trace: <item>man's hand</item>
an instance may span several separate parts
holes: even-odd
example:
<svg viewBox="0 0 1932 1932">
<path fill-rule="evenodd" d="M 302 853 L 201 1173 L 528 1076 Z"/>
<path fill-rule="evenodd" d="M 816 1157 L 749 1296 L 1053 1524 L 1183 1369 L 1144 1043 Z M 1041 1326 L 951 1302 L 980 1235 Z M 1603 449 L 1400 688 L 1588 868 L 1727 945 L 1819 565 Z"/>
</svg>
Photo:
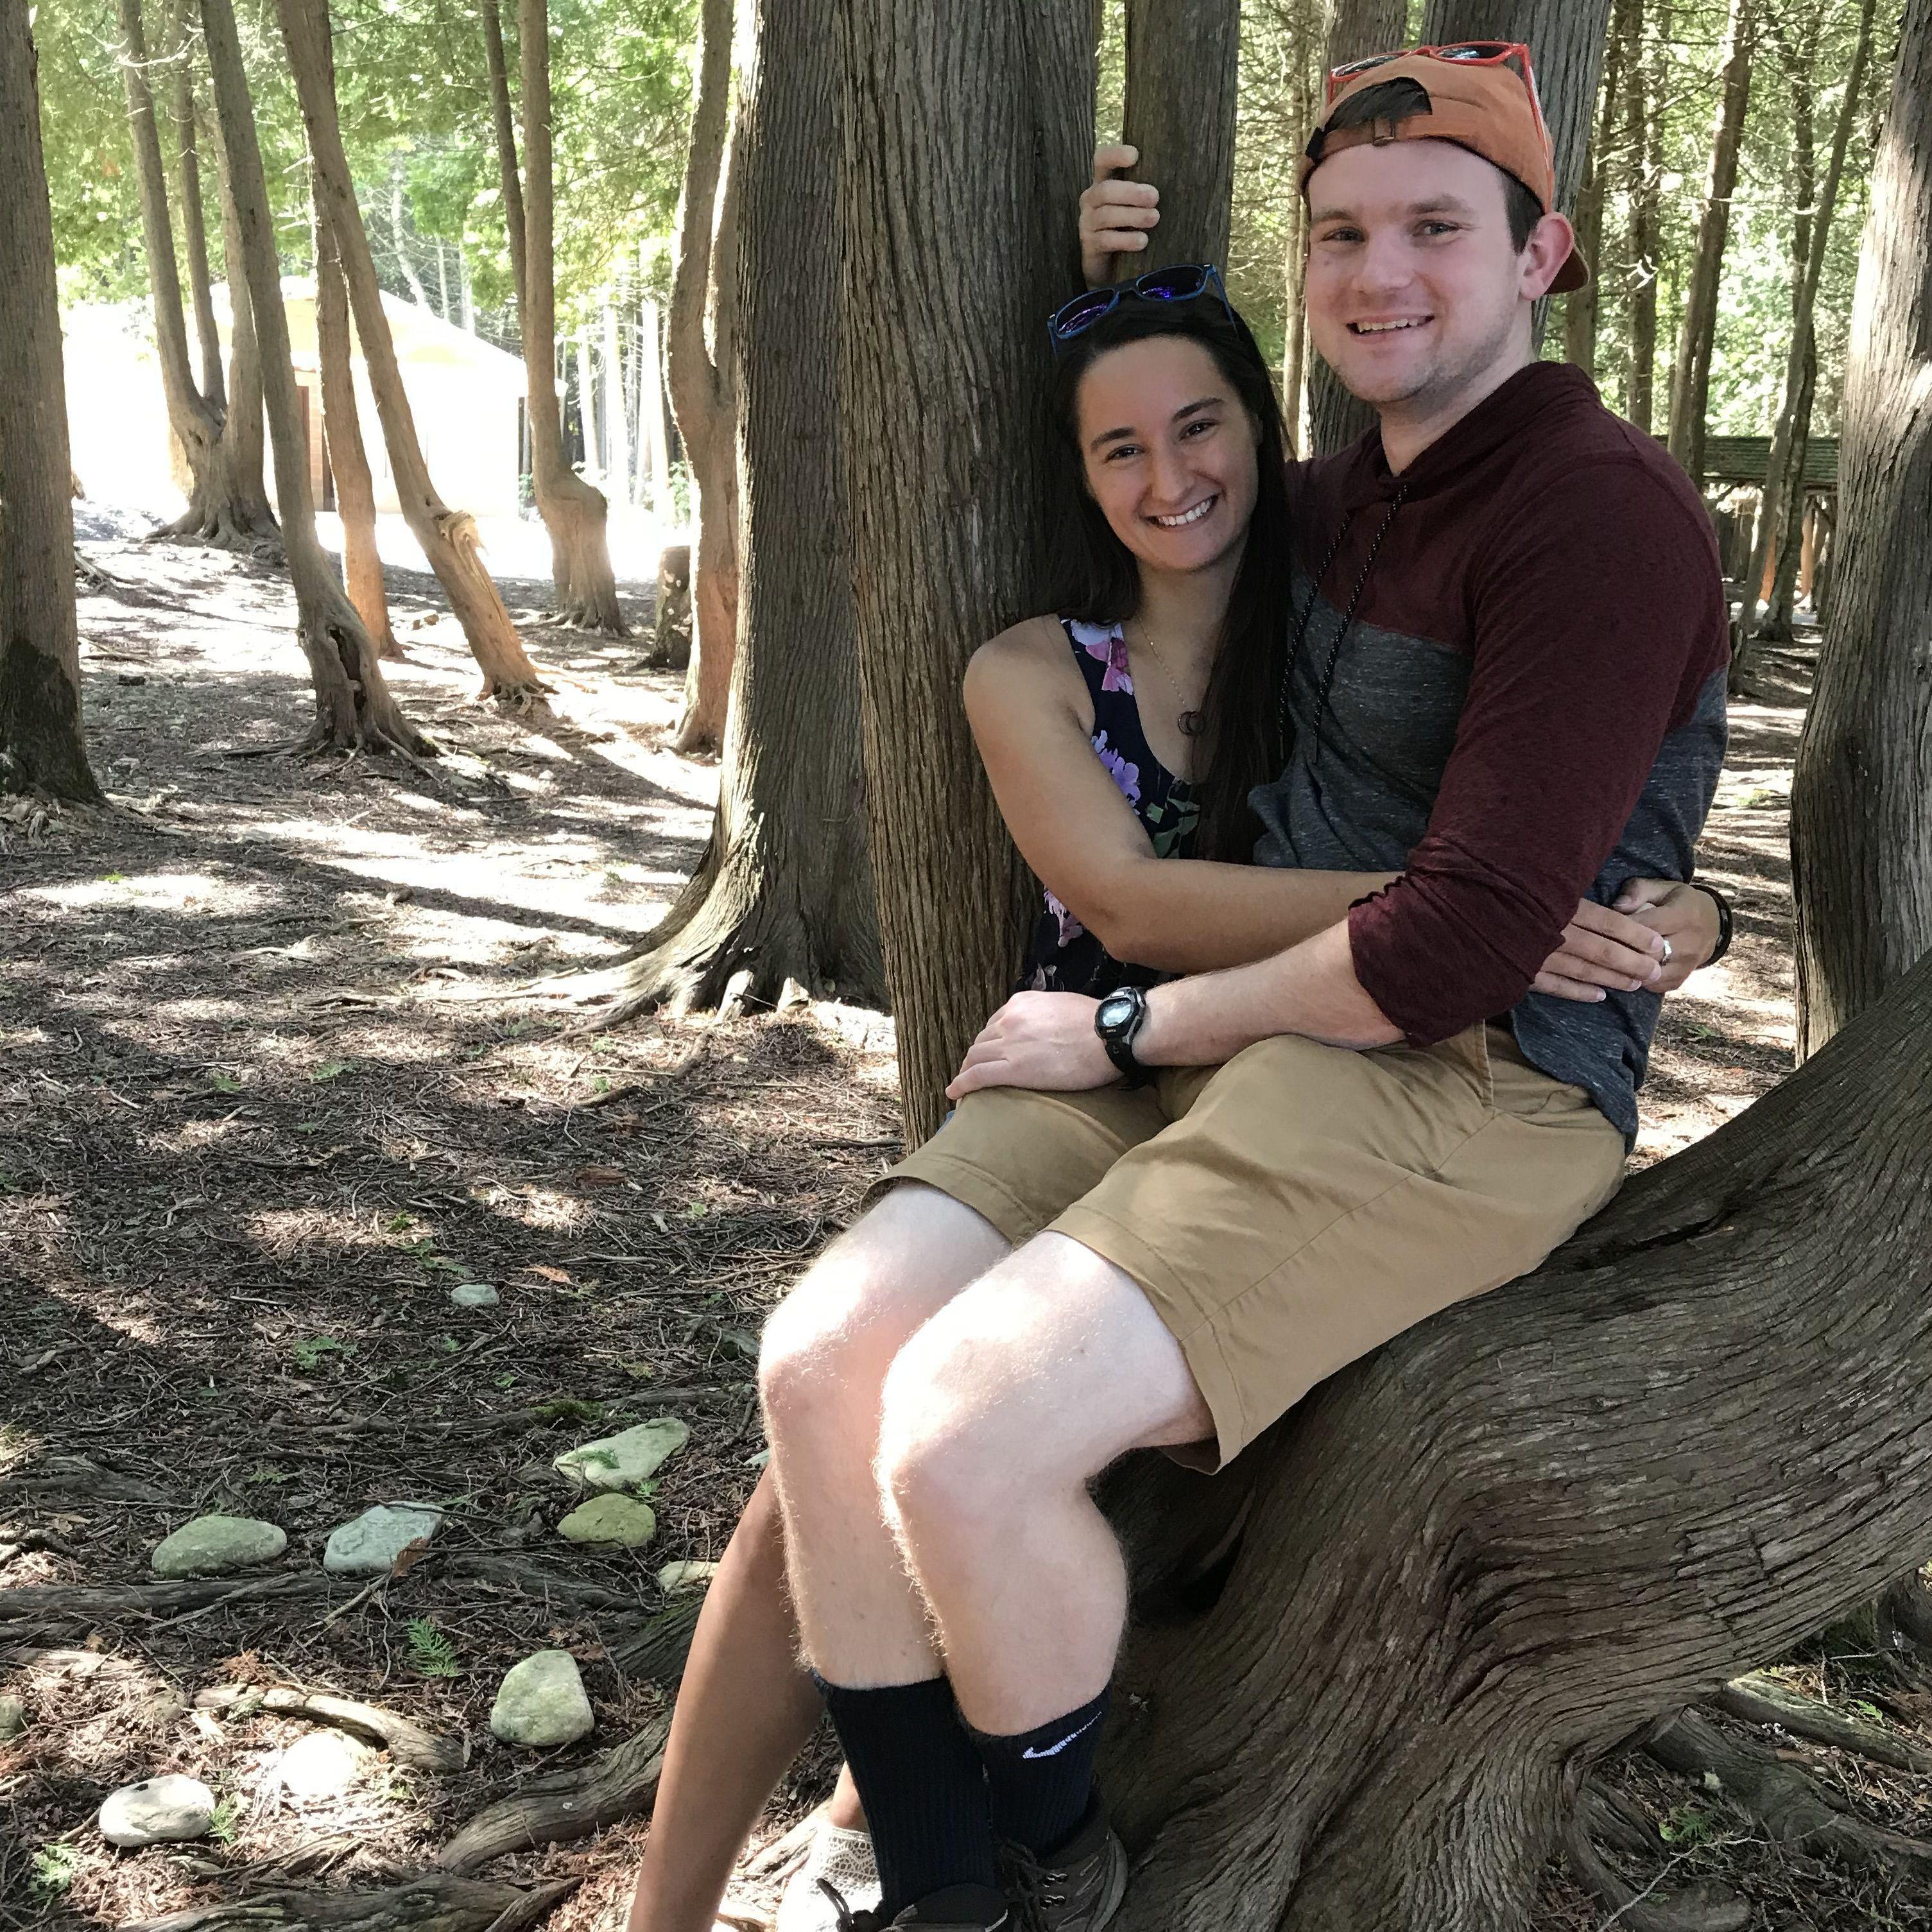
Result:
<svg viewBox="0 0 1932 1932">
<path fill-rule="evenodd" d="M 969 1049 L 959 1072 L 946 1091 L 954 1102 L 980 1088 L 1018 1085 L 1040 1090 L 1085 1090 L 1108 1084 L 1119 1077 L 1094 1027 L 1098 1001 L 1083 995 L 1025 991 L 1016 994 L 996 1012 Z"/>
<path fill-rule="evenodd" d="M 1159 223 L 1159 189 L 1149 184 L 1117 178 L 1114 171 L 1132 167 L 1139 158 L 1137 148 L 1122 143 L 1100 146 L 1094 157 L 1093 183 L 1081 196 L 1079 230 L 1083 275 L 1089 288 L 1106 286 L 1114 278 L 1114 256 L 1144 251 L 1148 245 L 1148 232 Z"/>
<path fill-rule="evenodd" d="M 1691 886 L 1664 879 L 1628 881 L 1613 908 L 1582 901 L 1560 944 L 1532 983 L 1535 991 L 1580 1002 L 1600 1001 L 1606 989 L 1674 992 L 1716 950 L 1718 928 L 1716 910 L 1708 895 Z"/>
</svg>

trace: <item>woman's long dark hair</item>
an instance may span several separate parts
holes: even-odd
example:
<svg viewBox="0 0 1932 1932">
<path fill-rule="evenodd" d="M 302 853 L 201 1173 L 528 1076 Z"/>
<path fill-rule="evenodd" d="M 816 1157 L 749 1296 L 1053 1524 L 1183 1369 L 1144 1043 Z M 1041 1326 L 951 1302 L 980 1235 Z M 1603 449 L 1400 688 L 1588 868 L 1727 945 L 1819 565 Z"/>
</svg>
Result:
<svg viewBox="0 0 1932 1932">
<path fill-rule="evenodd" d="M 1141 598 L 1138 560 L 1115 534 L 1088 488 L 1078 439 L 1077 404 L 1081 381 L 1099 357 L 1128 343 L 1166 336 L 1196 342 L 1208 352 L 1257 427 L 1258 486 L 1255 508 L 1203 704 L 1200 757 L 1192 787 L 1202 806 L 1193 856 L 1242 862 L 1250 857 L 1258 827 L 1247 801 L 1252 788 L 1278 778 L 1286 756 L 1276 722 L 1289 609 L 1285 434 L 1269 369 L 1247 326 L 1210 299 L 1175 304 L 1126 300 L 1070 345 L 1057 362 L 1053 397 L 1067 472 L 1062 500 L 1067 507 L 1056 537 L 1056 610 L 1066 616 L 1108 625 L 1135 616 Z"/>
</svg>

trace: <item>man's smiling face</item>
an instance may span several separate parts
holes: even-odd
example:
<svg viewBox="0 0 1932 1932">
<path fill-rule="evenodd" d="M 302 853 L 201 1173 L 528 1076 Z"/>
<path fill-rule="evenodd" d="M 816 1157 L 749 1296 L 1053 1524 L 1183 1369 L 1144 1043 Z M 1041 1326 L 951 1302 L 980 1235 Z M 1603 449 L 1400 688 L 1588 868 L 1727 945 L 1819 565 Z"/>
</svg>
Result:
<svg viewBox="0 0 1932 1932">
<path fill-rule="evenodd" d="M 1352 392 L 1377 407 L 1428 415 L 1452 409 L 1462 393 L 1486 394 L 1499 368 L 1513 368 L 1529 355 L 1529 300 L 1543 292 L 1568 249 L 1536 244 L 1519 254 L 1510 233 L 1505 177 L 1487 160 L 1453 143 L 1430 139 L 1343 148 L 1323 160 L 1308 181 L 1310 216 L 1306 305 L 1314 345 Z"/>
</svg>

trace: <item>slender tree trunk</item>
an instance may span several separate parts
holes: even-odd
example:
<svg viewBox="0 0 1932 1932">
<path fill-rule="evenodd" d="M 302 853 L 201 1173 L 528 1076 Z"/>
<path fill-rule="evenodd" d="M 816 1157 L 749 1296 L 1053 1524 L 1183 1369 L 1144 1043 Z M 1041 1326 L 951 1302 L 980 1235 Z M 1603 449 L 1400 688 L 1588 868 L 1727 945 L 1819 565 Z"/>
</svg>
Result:
<svg viewBox="0 0 1932 1932">
<path fill-rule="evenodd" d="M 68 802 L 96 802 L 101 796 L 87 760 L 82 723 L 75 597 L 70 463 L 52 221 L 42 148 L 36 60 L 27 0 L 0 0 L 0 180 L 7 184 L 0 195 L 0 791 L 36 790 Z"/>
<path fill-rule="evenodd" d="M 381 302 L 380 287 L 343 146 L 330 74 L 329 27 L 326 0 L 278 0 L 278 14 L 308 134 L 317 196 L 335 240 L 404 514 L 448 596 L 484 678 L 482 694 L 521 704 L 532 700 L 544 688 L 483 563 L 474 518 L 446 506 L 434 488 L 424 460 Z"/>
<path fill-rule="evenodd" d="M 1144 1612 L 1124 1660 L 1102 1779 L 1135 1866 L 1118 1932 L 1522 1932 L 1541 1866 L 1582 1774 L 1618 1740 L 1790 1646 L 1912 1567 L 1932 1540 L 1932 959 L 1780 1089 L 1686 1152 L 1643 1173 L 1537 1274 L 1426 1322 L 1322 1385 L 1224 1475 L 1204 1483 L 1150 1456 L 1126 1464 L 1108 1484 Z M 1161 1587 L 1246 1498 L 1240 1552 L 1211 1610 L 1191 1614 Z M 1165 1625 L 1144 1613 L 1168 1597 Z"/>
<path fill-rule="evenodd" d="M 1137 172 L 1160 184 L 1162 219 L 1132 266 L 1136 273 L 1179 261 L 1227 262 L 1231 217 L 1240 46 L 1239 0 L 1199 0 L 1184 7 L 1171 0 L 1126 0 L 1126 77 L 1123 139 L 1140 151 Z"/>
<path fill-rule="evenodd" d="M 224 232 L 224 268 L 231 309 L 231 347 L 228 376 L 229 406 L 218 454 L 224 488 L 230 500 L 248 516 L 251 524 L 274 536 L 278 529 L 268 503 L 266 482 L 262 370 L 259 345 L 242 260 L 240 228 L 232 191 L 225 148 L 218 120 L 213 129 Z"/>
<path fill-rule="evenodd" d="M 310 666 L 316 708 L 316 722 L 302 748 L 371 746 L 418 754 L 430 748 L 405 719 L 383 680 L 374 642 L 337 580 L 316 536 L 306 454 L 305 428 L 292 362 L 276 244 L 254 118 L 230 0 L 202 0 L 213 88 L 241 235 L 241 254 L 230 262 L 244 272 L 261 347 L 265 395 L 289 566 L 297 602 L 297 635 Z"/>
<path fill-rule="evenodd" d="M 656 302 L 647 296 L 640 305 L 640 475 L 650 481 L 649 500 L 661 517 L 667 505 L 661 494 L 668 488 L 670 469 L 670 424 L 668 418 L 661 311 Z"/>
<path fill-rule="evenodd" d="M 1648 435 L 1653 429 L 1660 241 L 1660 112 L 1662 81 L 1662 48 L 1668 33 L 1667 14 L 1652 42 L 1646 43 L 1644 0 L 1634 0 L 1624 66 L 1625 139 L 1631 172 L 1628 200 L 1631 282 L 1625 410 L 1631 422 Z"/>
<path fill-rule="evenodd" d="M 602 413 L 605 441 L 605 481 L 627 496 L 631 468 L 628 406 L 617 308 L 614 291 L 607 288 L 602 308 L 602 346 L 604 376 L 604 407 Z"/>
<path fill-rule="evenodd" d="M 1713 152 L 1672 375 L 1669 424 L 1669 448 L 1694 482 L 1701 484 L 1710 368 L 1732 196 L 1735 190 L 1755 50 L 1757 0 L 1731 0 L 1720 60 L 1720 88 L 1713 132 Z"/>
<path fill-rule="evenodd" d="M 526 217 L 499 0 L 480 0 L 492 124 L 510 261 L 520 323 L 525 305 Z M 548 388 L 555 391 L 554 369 L 548 371 Z"/>
<path fill-rule="evenodd" d="M 1858 34 L 1841 106 L 1809 236 L 1809 250 L 1802 282 L 1796 292 L 1792 337 L 1787 363 L 1784 401 L 1773 437 L 1757 537 L 1745 586 L 1744 631 L 1748 640 L 1733 667 L 1733 680 L 1748 677 L 1756 629 L 1755 602 L 1768 564 L 1774 537 L 1783 518 L 1786 477 L 1802 406 L 1807 362 L 1810 356 L 1816 299 L 1852 128 L 1858 115 L 1872 36 L 1876 0 L 1862 0 Z"/>
<path fill-rule="evenodd" d="M 1406 44 L 1406 0 L 1335 0 L 1315 110 L 1318 117 L 1325 106 L 1325 74 L 1337 65 Z M 1318 353 L 1310 358 L 1309 384 L 1309 454 L 1316 456 L 1331 453 L 1353 442 L 1376 425 L 1376 412 L 1350 394 Z"/>
<path fill-rule="evenodd" d="M 430 308 L 425 288 L 410 256 L 404 221 L 404 192 L 400 161 L 392 162 L 389 182 L 389 211 L 392 236 L 399 268 L 411 292 L 412 298 L 417 306 L 428 310 Z"/>
<path fill-rule="evenodd" d="M 436 261 L 439 291 L 438 313 L 441 320 L 447 322 L 451 320 L 449 291 L 445 242 L 439 237 L 436 238 Z"/>
<path fill-rule="evenodd" d="M 1308 244 L 1307 205 L 1297 189 L 1290 188 L 1284 270 L 1285 303 L 1282 405 L 1291 454 L 1299 455 L 1303 449 L 1304 398 L 1308 360 L 1305 279 Z M 1313 0 L 1304 0 L 1297 10 L 1292 57 L 1294 67 L 1289 90 L 1294 142 L 1304 146 L 1311 130 L 1316 100 L 1324 78 L 1312 71 L 1316 21 L 1320 15 Z"/>
<path fill-rule="evenodd" d="M 1898 74 L 1876 159 L 1848 345 L 1830 615 L 1795 774 L 1791 827 L 1798 911 L 1798 1052 L 1809 1055 L 1883 993 L 1932 945 L 1932 681 L 1928 676 L 1927 638 L 1932 636 L 1932 579 L 1924 569 L 1924 532 L 1932 526 L 1932 356 L 1924 326 L 1932 298 L 1932 0 L 1909 0 L 1902 25 Z"/>
<path fill-rule="evenodd" d="M 1583 158 L 1582 178 L 1575 204 L 1574 220 L 1580 247 L 1593 271 L 1590 283 L 1564 298 L 1564 358 L 1594 376 L 1596 368 L 1604 215 L 1621 92 L 1622 52 L 1628 39 L 1628 18 L 1634 0 L 1618 0 L 1605 56 L 1595 130 Z"/>
<path fill-rule="evenodd" d="M 856 582 L 860 667 L 874 861 L 909 1140 L 921 1141 L 940 1124 L 948 1081 L 974 1034 L 1011 988 L 1018 964 L 1025 883 L 973 750 L 958 692 L 966 659 L 978 643 L 1046 603 L 1046 539 L 1053 521 L 1044 334 L 1040 323 L 1077 277 L 1076 200 L 1090 170 L 1095 74 L 1090 17 L 1084 8 L 1038 8 L 1028 0 L 840 0 L 843 124 L 842 419 Z M 970 204 L 1003 246 L 998 277 L 962 276 L 947 250 L 908 240 L 946 232 L 956 208 Z M 908 326 L 880 328 L 880 315 L 908 318 Z"/>
<path fill-rule="evenodd" d="M 728 700 L 730 660 L 735 645 L 739 569 L 734 349 L 729 326 L 736 274 L 728 259 L 735 254 L 736 148 L 727 162 L 734 0 L 703 0 L 700 17 L 698 80 L 686 174 L 679 210 L 668 346 L 669 396 L 689 470 L 692 512 L 693 634 L 684 713 L 675 740 L 680 750 L 694 751 L 719 741 Z M 714 325 L 709 347 L 704 338 L 707 300 L 715 292 Z"/>
<path fill-rule="evenodd" d="M 177 0 L 172 39 L 176 69 L 176 129 L 178 148 L 183 241 L 202 367 L 201 390 L 212 412 L 225 412 L 226 400 L 220 342 L 212 298 L 212 281 L 197 140 L 193 26 L 187 6 Z"/>
<path fill-rule="evenodd" d="M 1772 590 L 1758 634 L 1761 640 L 1789 642 L 1794 635 L 1796 595 L 1801 566 L 1808 497 L 1804 482 L 1816 386 L 1817 364 L 1815 330 L 1804 361 L 1791 451 L 1782 497 L 1785 508 Z"/>
<path fill-rule="evenodd" d="M 607 536 L 608 502 L 603 493 L 575 473 L 566 458 L 554 371 L 556 362 L 553 184 L 548 12 L 546 0 L 520 0 L 518 9 L 520 99 L 523 134 L 522 266 L 518 279 L 520 332 L 527 380 L 534 490 L 551 544 L 554 585 L 560 621 L 610 634 L 627 634 L 618 603 Z M 500 154 L 511 172 L 515 170 L 514 146 L 499 134 Z M 582 398 L 587 452 L 592 438 L 587 384 Z M 499 118 L 507 109 L 506 97 L 498 108 Z"/>
<path fill-rule="evenodd" d="M 614 1022 L 665 998 L 680 1006 L 716 1004 L 740 974 L 749 998 L 776 1002 L 788 978 L 816 993 L 883 1004 L 886 990 L 866 834 L 854 601 L 838 451 L 838 250 L 821 227 L 802 229 L 796 210 L 810 206 L 836 219 L 838 70 L 831 0 L 760 0 L 754 70 L 742 111 L 746 156 L 743 262 L 742 532 L 746 555 L 720 793 L 710 842 L 698 872 L 641 956 L 620 970 Z"/>
</svg>

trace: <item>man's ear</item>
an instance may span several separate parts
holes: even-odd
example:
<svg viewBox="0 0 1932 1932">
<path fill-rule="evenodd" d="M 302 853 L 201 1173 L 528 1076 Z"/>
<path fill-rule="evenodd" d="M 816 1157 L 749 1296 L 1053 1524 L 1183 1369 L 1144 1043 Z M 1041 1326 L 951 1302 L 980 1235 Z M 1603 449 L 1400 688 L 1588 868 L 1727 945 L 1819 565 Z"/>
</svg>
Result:
<svg viewBox="0 0 1932 1932">
<path fill-rule="evenodd" d="M 1549 287 L 1575 248 L 1575 232 L 1570 221 L 1560 213 L 1545 214 L 1533 230 L 1519 260 L 1523 280 L 1521 292 L 1524 299 L 1535 300 L 1548 293 Z"/>
</svg>

